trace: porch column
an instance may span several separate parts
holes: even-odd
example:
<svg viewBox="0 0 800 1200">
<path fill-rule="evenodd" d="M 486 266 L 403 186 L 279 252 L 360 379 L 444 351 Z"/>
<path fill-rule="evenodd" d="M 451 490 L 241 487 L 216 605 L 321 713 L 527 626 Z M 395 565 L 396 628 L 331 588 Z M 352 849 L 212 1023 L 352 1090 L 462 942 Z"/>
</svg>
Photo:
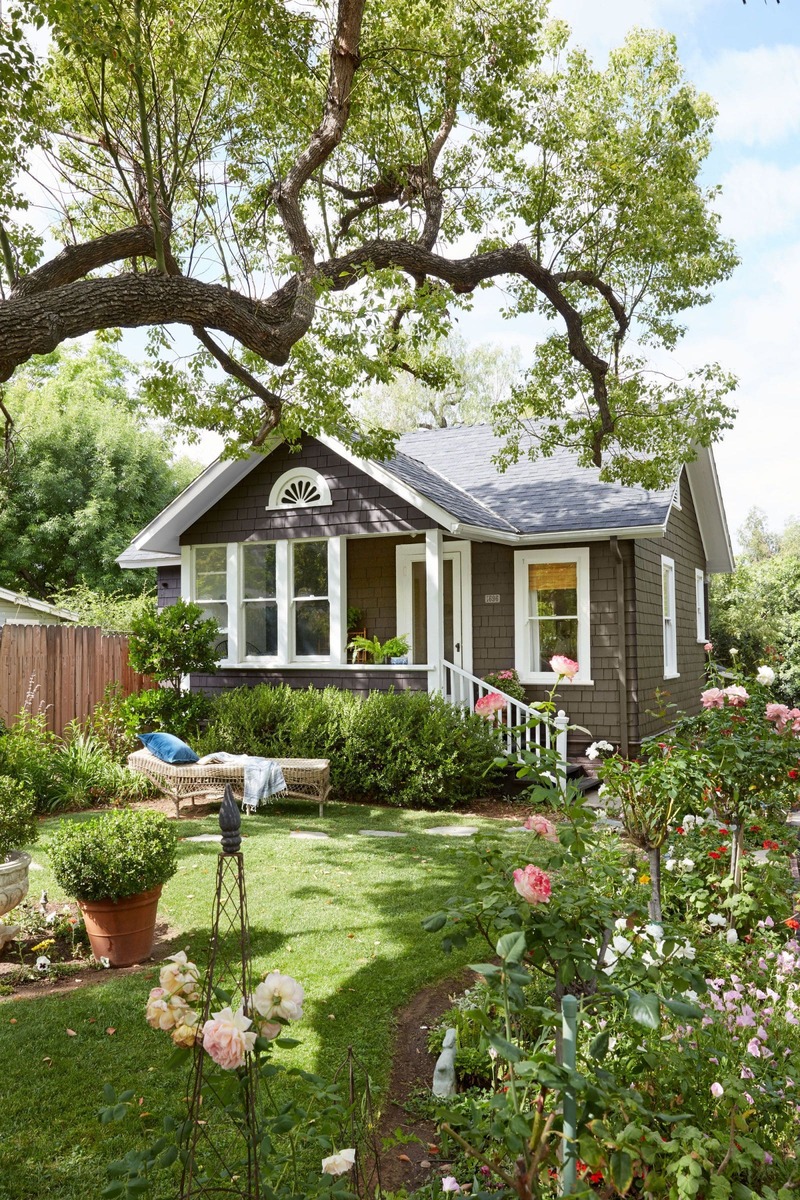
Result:
<svg viewBox="0 0 800 1200">
<path fill-rule="evenodd" d="M 347 568 L 346 537 L 339 536 L 328 539 L 329 569 L 330 635 L 330 655 L 332 663 L 347 664 Z"/>
<path fill-rule="evenodd" d="M 444 686 L 444 672 L 442 666 L 444 647 L 444 589 L 443 566 L 443 536 L 440 528 L 425 531 L 427 653 L 429 669 L 428 676 L 428 692 L 442 691 Z"/>
</svg>

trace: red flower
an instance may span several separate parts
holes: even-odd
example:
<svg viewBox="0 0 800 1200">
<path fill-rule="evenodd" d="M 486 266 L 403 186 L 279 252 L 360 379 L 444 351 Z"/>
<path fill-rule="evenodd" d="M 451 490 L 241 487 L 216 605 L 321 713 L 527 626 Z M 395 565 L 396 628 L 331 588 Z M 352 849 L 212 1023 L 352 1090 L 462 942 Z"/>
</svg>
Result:
<svg viewBox="0 0 800 1200">
<path fill-rule="evenodd" d="M 603 1176 L 601 1172 L 593 1172 L 589 1177 L 589 1182 L 592 1184 L 603 1183 Z"/>
<path fill-rule="evenodd" d="M 720 853 L 713 851 L 709 852 L 708 851 L 708 856 L 715 860 L 720 858 Z"/>
<path fill-rule="evenodd" d="M 778 850 L 779 846 L 778 842 L 767 839 L 762 842 L 762 847 L 767 850 Z"/>
<path fill-rule="evenodd" d="M 724 854 L 728 853 L 728 847 L 725 845 L 721 845 L 718 849 L 720 854 Z"/>
<path fill-rule="evenodd" d="M 792 769 L 788 771 L 788 777 L 793 780 L 797 779 L 800 773 L 796 770 Z"/>
<path fill-rule="evenodd" d="M 681 835 L 685 833 L 685 831 L 683 827 L 679 826 L 677 827 L 676 828 L 676 832 Z"/>
<path fill-rule="evenodd" d="M 749 827 L 749 832 L 759 832 L 760 830 L 760 826 L 756 825 L 752 825 L 754 826 Z"/>
<path fill-rule="evenodd" d="M 790 917 L 783 922 L 786 926 L 793 930 L 797 930 L 800 929 L 800 921 L 793 917 Z"/>
<path fill-rule="evenodd" d="M 730 831 L 726 828 L 721 828 L 717 830 L 719 834 L 724 836 L 728 836 Z"/>
</svg>

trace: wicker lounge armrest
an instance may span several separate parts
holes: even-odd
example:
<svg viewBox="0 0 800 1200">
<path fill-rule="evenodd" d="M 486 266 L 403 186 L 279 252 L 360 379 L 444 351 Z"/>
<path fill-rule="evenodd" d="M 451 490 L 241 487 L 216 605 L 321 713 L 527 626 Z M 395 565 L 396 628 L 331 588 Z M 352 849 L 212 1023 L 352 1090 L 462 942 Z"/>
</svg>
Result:
<svg viewBox="0 0 800 1200">
<path fill-rule="evenodd" d="M 196 797 L 217 794 L 221 797 L 225 784 L 230 784 L 235 795 L 241 800 L 244 783 L 244 766 L 240 764 L 197 763 L 193 764 L 169 764 L 159 759 L 146 749 L 140 749 L 129 755 L 127 761 L 129 769 L 147 775 L 157 788 L 172 799 L 176 808 L 176 814 L 180 816 L 180 800 L 191 799 L 193 807 Z M 274 760 L 281 766 L 286 784 L 286 790 L 275 795 L 313 800 L 319 804 L 320 816 L 324 815 L 324 804 L 330 792 L 330 762 L 326 759 L 279 759 Z"/>
</svg>

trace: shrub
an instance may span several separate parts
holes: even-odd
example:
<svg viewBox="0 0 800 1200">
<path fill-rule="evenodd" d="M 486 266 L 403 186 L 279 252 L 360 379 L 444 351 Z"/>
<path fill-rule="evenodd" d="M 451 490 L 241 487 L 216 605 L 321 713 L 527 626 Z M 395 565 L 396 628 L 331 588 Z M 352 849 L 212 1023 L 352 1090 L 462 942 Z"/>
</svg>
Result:
<svg viewBox="0 0 800 1200">
<path fill-rule="evenodd" d="M 219 627 L 214 619 L 204 617 L 202 608 L 196 604 L 181 599 L 157 612 L 145 611 L 132 620 L 129 642 L 129 662 L 134 669 L 170 686 L 175 693 L 179 691 L 182 677 L 193 672 L 214 672 L 223 653 L 217 645 L 219 638 Z"/>
<path fill-rule="evenodd" d="M 210 706 L 208 697 L 203 692 L 191 692 L 175 691 L 170 688 L 158 688 L 147 690 L 128 696 L 123 703 L 122 714 L 131 749 L 141 748 L 135 736 L 140 731 L 164 730 L 188 741 L 198 738 L 201 723 L 208 715 Z"/>
<path fill-rule="evenodd" d="M 372 692 L 366 700 L 336 688 L 298 690 L 261 685 L 227 692 L 214 699 L 208 728 L 194 746 L 201 754 L 219 750 L 272 757 L 325 757 L 331 759 L 331 780 L 334 791 L 342 798 L 372 800 L 399 806 L 450 807 L 472 800 L 491 789 L 497 772 L 493 765 L 498 749 L 494 733 L 481 718 L 463 714 L 440 697 L 418 692 Z"/>
<path fill-rule="evenodd" d="M 38 827 L 35 815 L 35 802 L 33 794 L 21 783 L 7 775 L 0 775 L 0 863 L 4 862 L 12 851 L 19 850 L 23 846 L 36 840 L 38 836 Z"/>
<path fill-rule="evenodd" d="M 173 823 L 161 813 L 143 811 L 120 811 L 102 815 L 83 822 L 64 822 L 49 844 L 48 851 L 55 879 L 67 894 L 84 901 L 116 900 L 147 891 L 167 881 L 177 870 L 177 832 Z"/>
</svg>

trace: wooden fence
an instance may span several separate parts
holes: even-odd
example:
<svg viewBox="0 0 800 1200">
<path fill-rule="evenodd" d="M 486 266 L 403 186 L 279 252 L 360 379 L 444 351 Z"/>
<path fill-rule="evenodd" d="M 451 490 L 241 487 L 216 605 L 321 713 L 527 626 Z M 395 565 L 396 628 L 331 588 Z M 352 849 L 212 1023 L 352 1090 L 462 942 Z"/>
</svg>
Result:
<svg viewBox="0 0 800 1200">
<path fill-rule="evenodd" d="M 102 698 L 107 685 L 116 681 L 125 696 L 151 686 L 152 680 L 132 670 L 128 662 L 128 635 L 104 632 L 100 628 L 64 625 L 7 624 L 0 628 L 0 719 L 9 725 L 24 707 L 33 713 L 44 712 L 50 729 L 61 735 L 70 720 L 84 720 Z"/>
</svg>

